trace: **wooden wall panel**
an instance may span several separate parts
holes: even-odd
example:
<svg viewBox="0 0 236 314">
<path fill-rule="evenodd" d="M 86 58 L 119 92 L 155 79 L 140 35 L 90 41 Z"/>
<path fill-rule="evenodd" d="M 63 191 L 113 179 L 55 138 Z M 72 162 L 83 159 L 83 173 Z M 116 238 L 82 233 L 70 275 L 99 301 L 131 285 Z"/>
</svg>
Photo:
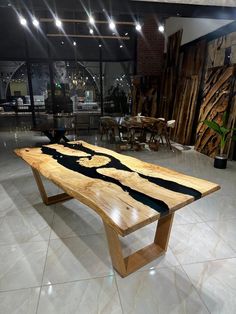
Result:
<svg viewBox="0 0 236 314">
<path fill-rule="evenodd" d="M 187 48 L 183 53 L 182 61 L 182 65 L 180 71 L 177 86 L 175 98 L 172 119 L 176 120 L 176 127 L 172 135 L 172 139 L 184 145 L 192 144 L 193 133 L 196 131 L 193 128 L 194 122 L 196 117 L 197 107 L 197 103 L 205 57 L 206 47 L 206 41 L 201 41 L 195 45 Z"/>
<path fill-rule="evenodd" d="M 213 131 L 206 126 L 202 121 L 206 119 L 215 121 L 218 123 L 222 123 L 222 116 L 225 111 L 230 111 L 231 102 L 231 98 L 230 98 L 234 82 L 235 69 L 232 65 L 231 67 L 224 66 L 222 67 L 209 69 L 206 74 L 203 95 L 203 99 L 200 110 L 199 119 L 199 124 L 197 130 L 197 137 L 195 147 L 196 150 L 209 156 L 214 157 L 218 152 L 220 140 L 219 136 Z"/>
<path fill-rule="evenodd" d="M 162 77 L 162 85 L 161 90 L 160 105 L 157 112 L 158 117 L 162 117 L 166 119 L 171 119 L 172 115 L 176 89 L 178 74 L 179 60 L 181 40 L 182 38 L 182 30 L 181 30 L 168 37 L 167 52 L 165 61 L 165 65 Z"/>
<path fill-rule="evenodd" d="M 137 76 L 133 78 L 132 99 L 132 116 L 136 116 L 140 113 L 143 115 L 147 116 L 154 117 L 156 116 L 157 108 L 159 85 L 159 78 L 154 76 L 143 77 Z"/>
<path fill-rule="evenodd" d="M 208 47 L 208 63 L 207 68 L 218 67 L 223 66 L 226 64 L 235 64 L 236 62 L 235 48 L 236 42 L 236 32 L 233 32 L 223 36 L 209 42 Z"/>
</svg>

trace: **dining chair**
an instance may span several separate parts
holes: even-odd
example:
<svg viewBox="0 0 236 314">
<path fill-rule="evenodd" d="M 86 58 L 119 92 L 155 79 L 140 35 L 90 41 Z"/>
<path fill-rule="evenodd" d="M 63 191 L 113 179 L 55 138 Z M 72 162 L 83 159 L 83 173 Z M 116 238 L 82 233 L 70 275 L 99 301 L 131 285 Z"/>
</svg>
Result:
<svg viewBox="0 0 236 314">
<path fill-rule="evenodd" d="M 172 151 L 172 147 L 170 141 L 170 137 L 169 130 L 167 129 L 174 127 L 173 124 L 174 123 L 170 123 L 168 127 L 168 122 L 161 120 L 158 119 L 158 120 L 153 126 L 150 137 L 149 142 L 152 143 L 159 141 L 160 143 L 160 140 L 163 145 L 166 144 Z"/>
<path fill-rule="evenodd" d="M 110 142 L 111 141 L 115 139 L 115 135 L 116 131 L 118 128 L 118 122 L 110 116 L 104 116 L 100 118 L 100 124 L 101 140 L 103 140 L 103 138 L 104 134 L 107 138 L 108 141 L 110 138 Z"/>
</svg>

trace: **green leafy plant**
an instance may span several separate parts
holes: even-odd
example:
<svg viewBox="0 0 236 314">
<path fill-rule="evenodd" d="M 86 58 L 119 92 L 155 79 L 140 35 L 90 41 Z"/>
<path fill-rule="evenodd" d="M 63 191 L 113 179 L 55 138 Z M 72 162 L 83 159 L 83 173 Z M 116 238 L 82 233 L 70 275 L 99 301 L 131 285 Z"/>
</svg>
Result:
<svg viewBox="0 0 236 314">
<path fill-rule="evenodd" d="M 233 130 L 233 133 L 232 140 L 236 141 L 236 133 L 235 135 L 236 128 L 230 128 L 232 129 L 227 128 L 228 116 L 227 112 L 224 112 L 222 119 L 223 120 L 222 125 L 219 124 L 214 121 L 206 120 L 203 121 L 203 123 L 216 132 L 220 137 L 220 155 L 222 156 L 224 153 L 225 146 L 227 141 L 229 137 L 229 135 Z"/>
</svg>

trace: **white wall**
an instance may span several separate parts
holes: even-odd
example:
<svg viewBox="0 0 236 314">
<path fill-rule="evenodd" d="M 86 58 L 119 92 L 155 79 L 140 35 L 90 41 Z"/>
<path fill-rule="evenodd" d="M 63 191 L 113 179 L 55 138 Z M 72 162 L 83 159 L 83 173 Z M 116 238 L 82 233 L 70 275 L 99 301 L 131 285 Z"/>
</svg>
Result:
<svg viewBox="0 0 236 314">
<path fill-rule="evenodd" d="M 181 45 L 182 45 L 191 41 L 207 34 L 223 26 L 232 22 L 234 21 L 232 20 L 211 19 L 195 18 L 194 18 L 171 17 L 166 20 L 165 25 L 165 33 L 167 37 L 172 34 L 181 29 L 183 29 L 183 33 Z"/>
</svg>

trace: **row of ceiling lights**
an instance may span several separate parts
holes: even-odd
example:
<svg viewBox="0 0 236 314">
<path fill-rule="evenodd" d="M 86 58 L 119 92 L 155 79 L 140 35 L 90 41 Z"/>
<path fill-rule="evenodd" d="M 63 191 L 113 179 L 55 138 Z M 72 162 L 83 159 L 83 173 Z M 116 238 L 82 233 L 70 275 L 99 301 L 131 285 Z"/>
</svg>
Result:
<svg viewBox="0 0 236 314">
<path fill-rule="evenodd" d="M 20 16 L 19 19 L 21 25 L 26 26 L 28 25 L 27 21 L 24 17 Z M 55 24 L 58 28 L 62 28 L 62 21 L 57 18 L 55 18 Z M 35 18 L 32 19 L 32 24 L 36 27 L 38 28 L 39 26 L 39 21 Z M 93 17 L 91 15 L 89 18 L 89 23 L 94 26 L 95 25 L 95 21 Z M 116 29 L 115 28 L 115 24 L 112 20 L 109 25 L 112 30 Z M 141 31 L 141 25 L 137 23 L 136 28 L 139 31 Z M 95 32 L 94 31 L 91 27 L 89 30 L 89 31 L 91 35 Z M 77 45 L 76 41 L 73 41 L 73 46 L 75 46 Z M 99 44 L 99 48 L 103 47 L 101 46 L 103 45 Z M 120 48 L 123 48 L 123 46 L 121 43 Z M 64 41 L 62 41 L 61 43 L 63 46 L 64 42 Z M 127 36 L 128 34 L 129 33 L 124 34 Z"/>
<path fill-rule="evenodd" d="M 55 25 L 59 28 L 62 28 L 62 22 L 59 18 L 55 18 L 54 21 L 55 21 Z M 22 16 L 21 17 L 20 15 L 19 20 L 21 24 L 21 25 L 26 26 L 28 24 L 26 19 Z M 115 30 L 116 29 L 116 25 L 114 21 L 112 20 L 110 20 L 109 23 L 109 27 L 111 30 Z M 33 18 L 32 19 L 32 23 L 35 27 L 39 27 L 39 22 L 35 17 Z M 91 15 L 89 18 L 89 22 L 91 25 L 95 25 L 95 21 L 93 17 Z M 135 27 L 137 31 L 141 31 L 142 28 L 140 23 L 137 23 Z M 90 34 L 93 34 L 93 30 L 94 29 L 90 28 Z"/>
<path fill-rule="evenodd" d="M 114 21 L 111 18 L 109 21 L 109 28 L 114 31 L 116 29 L 116 25 Z M 54 20 L 55 24 L 58 28 L 62 28 L 62 22 L 59 18 L 55 17 Z M 19 19 L 21 25 L 26 26 L 28 24 L 26 19 L 22 16 L 20 16 Z M 32 23 L 34 26 L 38 28 L 40 23 L 39 22 L 37 18 L 33 17 L 32 19 Z M 135 25 L 136 30 L 139 32 L 141 32 L 142 28 L 141 24 L 138 21 Z M 95 21 L 93 17 L 94 16 L 89 16 L 88 20 L 90 24 L 94 26 L 96 22 Z M 163 25 L 160 25 L 159 27 L 159 31 L 163 32 L 164 32 L 164 29 Z M 92 33 L 94 32 L 92 28 L 89 29 L 90 34 L 94 34 Z M 163 29 L 163 31 L 160 30 L 160 28 Z"/>
</svg>

